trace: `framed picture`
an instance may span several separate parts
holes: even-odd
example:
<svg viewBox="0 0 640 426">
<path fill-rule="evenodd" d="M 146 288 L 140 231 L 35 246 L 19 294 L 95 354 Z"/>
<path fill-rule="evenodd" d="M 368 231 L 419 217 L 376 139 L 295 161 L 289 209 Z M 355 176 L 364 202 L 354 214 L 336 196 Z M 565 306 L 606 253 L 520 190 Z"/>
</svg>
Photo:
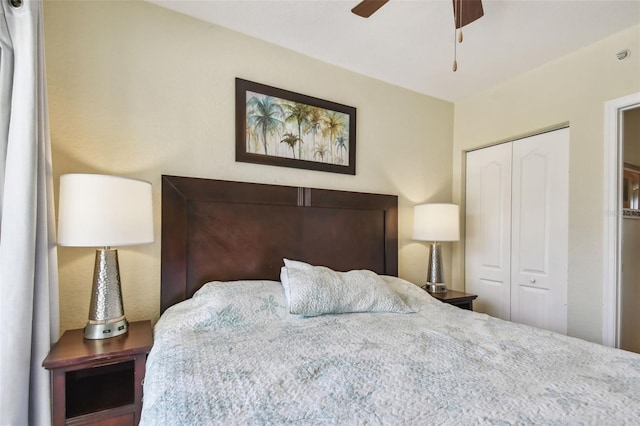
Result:
<svg viewBox="0 0 640 426">
<path fill-rule="evenodd" d="M 623 170 L 623 192 L 622 196 L 623 202 L 623 218 L 633 218 L 640 219 L 640 167 L 625 162 Z"/>
<path fill-rule="evenodd" d="M 236 161 L 356 175 L 356 108 L 241 79 L 236 77 Z"/>
</svg>

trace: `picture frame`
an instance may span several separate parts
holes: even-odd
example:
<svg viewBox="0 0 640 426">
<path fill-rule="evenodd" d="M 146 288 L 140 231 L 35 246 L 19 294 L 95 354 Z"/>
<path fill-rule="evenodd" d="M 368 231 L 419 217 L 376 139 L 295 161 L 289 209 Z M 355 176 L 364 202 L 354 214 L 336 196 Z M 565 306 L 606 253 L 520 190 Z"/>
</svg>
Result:
<svg viewBox="0 0 640 426">
<path fill-rule="evenodd" d="M 242 79 L 237 77 L 235 81 L 236 99 L 236 161 L 311 170 L 356 175 L 356 108 Z"/>
<path fill-rule="evenodd" d="M 622 194 L 622 206 L 623 218 L 629 218 L 640 219 L 640 167 L 628 163 L 624 163 L 623 171 Z"/>
</svg>

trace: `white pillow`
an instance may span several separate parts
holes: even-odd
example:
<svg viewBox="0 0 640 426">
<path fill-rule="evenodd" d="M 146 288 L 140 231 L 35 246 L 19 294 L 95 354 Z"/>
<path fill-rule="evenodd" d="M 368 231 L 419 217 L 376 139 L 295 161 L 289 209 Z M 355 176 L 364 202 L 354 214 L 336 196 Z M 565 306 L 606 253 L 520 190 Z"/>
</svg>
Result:
<svg viewBox="0 0 640 426">
<path fill-rule="evenodd" d="M 281 270 L 281 278 L 290 313 L 306 316 L 315 316 L 333 313 L 368 312 L 385 312 L 408 313 L 413 312 L 394 291 L 389 288 L 383 279 L 372 271 L 364 270 L 355 270 L 347 272 L 337 272 L 323 266 L 314 266 L 301 262 L 284 259 L 285 266 Z"/>
</svg>

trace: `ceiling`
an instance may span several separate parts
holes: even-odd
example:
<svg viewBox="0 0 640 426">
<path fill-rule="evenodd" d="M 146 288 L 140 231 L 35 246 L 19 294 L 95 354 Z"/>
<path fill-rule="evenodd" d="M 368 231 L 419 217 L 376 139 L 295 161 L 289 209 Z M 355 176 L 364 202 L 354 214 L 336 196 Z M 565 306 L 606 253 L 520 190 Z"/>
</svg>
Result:
<svg viewBox="0 0 640 426">
<path fill-rule="evenodd" d="M 391 0 L 370 18 L 364 19 L 349 12 L 360 0 L 148 0 L 156 4 L 290 49 L 340 67 L 428 95 L 451 101 L 462 99 L 518 74 L 522 73 L 640 23 L 640 0 L 483 0 L 485 16 L 463 28 L 464 42 L 457 45 L 458 71 L 452 72 L 454 37 L 452 4 L 450 0 Z M 611 52 L 611 60 L 616 60 L 616 52 Z"/>
</svg>

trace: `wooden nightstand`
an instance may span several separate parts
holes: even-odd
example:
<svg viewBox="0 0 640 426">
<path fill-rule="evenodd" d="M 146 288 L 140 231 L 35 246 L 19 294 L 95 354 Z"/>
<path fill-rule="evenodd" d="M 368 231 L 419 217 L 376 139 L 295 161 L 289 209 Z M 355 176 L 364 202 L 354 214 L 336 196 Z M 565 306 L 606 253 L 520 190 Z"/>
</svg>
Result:
<svg viewBox="0 0 640 426">
<path fill-rule="evenodd" d="M 138 425 L 142 404 L 142 386 L 145 373 L 146 357 L 153 344 L 153 334 L 150 320 L 130 323 L 128 333 L 117 337 L 99 340 L 84 340 L 83 329 L 67 330 L 53 347 L 43 362 L 45 368 L 51 370 L 52 378 L 52 413 L 54 425 L 106 424 L 111 425 Z"/>
<path fill-rule="evenodd" d="M 430 295 L 444 302 L 458 307 L 464 309 L 469 310 L 473 310 L 473 302 L 477 297 L 477 295 L 471 294 L 466 293 L 453 290 L 449 290 L 445 293 L 433 293 L 429 292 Z"/>
</svg>

